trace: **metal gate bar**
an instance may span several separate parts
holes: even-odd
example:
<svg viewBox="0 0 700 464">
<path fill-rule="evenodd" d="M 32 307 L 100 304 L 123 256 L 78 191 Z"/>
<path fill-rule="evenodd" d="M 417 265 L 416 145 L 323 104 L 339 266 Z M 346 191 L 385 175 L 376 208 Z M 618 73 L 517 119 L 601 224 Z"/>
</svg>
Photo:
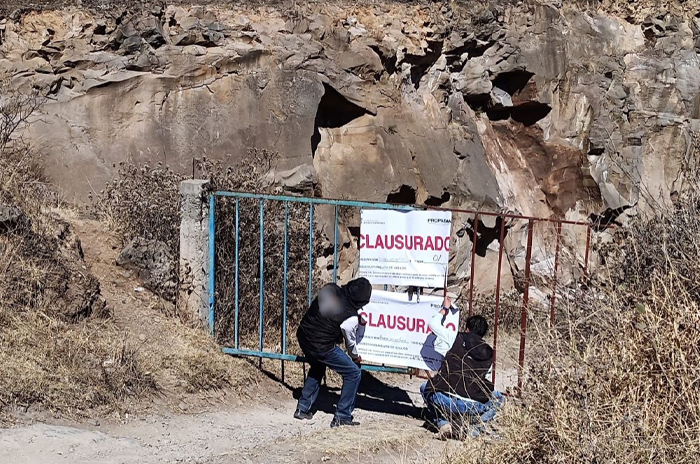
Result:
<svg viewBox="0 0 700 464">
<path fill-rule="evenodd" d="M 333 279 L 333 283 L 337 283 L 338 254 L 338 205 L 335 205 L 334 210 L 335 215 L 334 224 L 334 258 Z"/>
<path fill-rule="evenodd" d="M 494 314 L 493 344 L 492 383 L 496 383 L 496 372 L 497 352 L 498 330 L 500 311 L 500 299 L 501 279 L 503 252 L 504 248 L 505 228 L 505 220 L 502 220 L 500 230 L 499 253 L 497 271 L 497 278 L 495 294 L 495 316 Z"/>
<path fill-rule="evenodd" d="M 214 195 L 211 195 L 209 199 L 209 238 L 209 253 L 210 257 L 209 262 L 209 274 L 211 278 L 209 280 L 209 298 L 208 305 L 209 309 L 208 316 L 208 323 L 210 334 L 214 335 L 215 293 L 215 260 L 210 258 L 215 256 L 215 242 L 214 238 L 215 230 L 215 211 L 216 199 Z M 236 277 L 236 283 L 238 280 Z"/>
<path fill-rule="evenodd" d="M 497 275 L 493 343 L 494 356 L 492 374 L 492 382 L 496 381 L 496 369 L 500 305 L 501 277 L 503 257 L 506 219 L 528 220 L 527 237 L 525 283 L 521 316 L 520 346 L 518 361 L 518 390 L 522 388 L 524 370 L 526 337 L 529 297 L 530 269 L 532 254 L 533 231 L 536 222 L 555 223 L 557 228 L 557 236 L 552 294 L 550 302 L 551 320 L 554 321 L 554 309 L 562 224 L 587 226 L 586 245 L 583 267 L 584 280 L 588 275 L 591 235 L 589 223 L 547 218 L 538 218 L 513 214 L 410 205 L 399 205 L 358 201 L 255 194 L 246 192 L 236 192 L 216 191 L 209 197 L 209 230 L 211 239 L 209 245 L 209 310 L 208 319 L 210 330 L 214 332 L 216 296 L 215 278 L 216 244 L 216 197 L 229 197 L 235 199 L 235 284 L 234 347 L 223 347 L 223 353 L 286 361 L 304 362 L 304 356 L 288 355 L 287 321 L 288 317 L 289 227 L 289 203 L 309 204 L 309 257 L 308 280 L 308 305 L 313 302 L 314 218 L 316 205 L 334 205 L 333 282 L 337 282 L 338 267 L 339 207 L 348 207 L 404 211 L 423 210 L 447 211 L 475 215 L 471 251 L 471 268 L 469 288 L 469 315 L 473 314 L 473 306 L 476 248 L 478 238 L 479 216 L 501 217 Z M 239 299 L 240 253 L 240 199 L 250 199 L 259 201 L 260 250 L 258 350 L 242 349 L 240 345 L 240 303 Z M 265 284 L 264 264 L 265 248 L 264 230 L 265 224 L 265 201 L 278 201 L 284 203 L 284 245 L 281 353 L 264 352 L 264 318 Z M 363 370 L 408 373 L 410 369 L 385 366 L 362 365 Z"/>
<path fill-rule="evenodd" d="M 235 237 L 235 330 L 235 348 L 239 348 L 239 231 L 240 229 L 239 224 L 239 205 L 240 201 L 236 197 L 235 204 L 235 222 L 236 226 Z M 211 274 L 210 280 L 215 280 L 215 276 Z M 210 259 L 214 262 L 214 257 Z M 214 235 L 210 236 L 214 238 Z"/>
<path fill-rule="evenodd" d="M 553 276 L 552 291 L 552 295 L 550 301 L 550 326 L 553 326 L 555 321 L 555 310 L 554 308 L 556 299 L 557 277 L 558 268 L 559 262 L 559 257 L 561 245 L 561 224 L 557 224 L 557 229 L 555 256 Z"/>
<path fill-rule="evenodd" d="M 475 266 L 476 250 L 478 238 L 478 230 L 479 214 L 474 214 L 474 220 L 471 255 L 470 277 L 469 288 L 469 302 L 468 315 L 471 317 L 473 314 L 473 298 L 474 286 Z"/>
<path fill-rule="evenodd" d="M 284 258 L 283 281 L 283 311 L 282 334 L 282 352 L 285 356 L 287 353 L 287 284 L 288 262 L 288 244 L 289 240 L 288 236 L 289 210 L 289 205 L 288 201 L 285 201 L 285 215 L 284 238 Z"/>
<path fill-rule="evenodd" d="M 527 229 L 528 233 L 526 249 L 525 272 L 525 285 L 523 297 L 523 302 L 521 312 L 521 325 L 520 342 L 518 366 L 518 377 L 517 386 L 519 394 L 522 390 L 524 369 L 527 323 L 529 298 L 530 278 L 532 250 L 532 246 L 534 226 L 534 220 L 530 218 Z"/>
<path fill-rule="evenodd" d="M 264 201 L 262 198 L 259 203 L 260 205 L 260 212 L 259 216 L 260 220 L 260 256 L 259 301 L 259 350 L 263 352 L 264 330 L 264 235 Z"/>
</svg>

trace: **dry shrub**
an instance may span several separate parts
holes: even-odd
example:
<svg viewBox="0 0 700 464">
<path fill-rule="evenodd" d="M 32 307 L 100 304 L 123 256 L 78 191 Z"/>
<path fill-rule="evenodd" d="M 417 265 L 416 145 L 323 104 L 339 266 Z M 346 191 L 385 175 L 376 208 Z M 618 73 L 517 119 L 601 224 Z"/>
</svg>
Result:
<svg viewBox="0 0 700 464">
<path fill-rule="evenodd" d="M 522 303 L 523 299 L 521 293 L 514 289 L 507 292 L 502 293 L 500 297 L 499 308 L 499 330 L 514 331 L 520 330 L 521 320 Z M 473 313 L 485 317 L 491 329 L 495 322 L 495 294 L 485 294 L 479 293 L 474 295 L 473 306 Z M 465 309 L 468 309 L 468 286 L 463 288 L 459 299 Z M 466 318 L 462 318 L 462 324 L 466 324 Z M 530 311 L 530 316 L 533 315 L 531 306 Z"/>
<path fill-rule="evenodd" d="M 215 390 L 244 383 L 248 378 L 248 371 L 231 362 L 231 358 L 223 354 L 214 340 L 205 332 L 198 328 L 180 326 L 177 335 L 178 345 L 166 350 L 164 354 L 155 354 L 153 362 L 159 364 L 158 369 L 166 372 L 179 381 L 186 391 L 191 393 L 203 391 Z"/>
<path fill-rule="evenodd" d="M 521 403 L 511 404 L 500 421 L 501 440 L 472 442 L 468 451 L 450 462 L 511 463 L 694 462 L 700 454 L 700 390 L 696 387 L 700 376 L 700 294 L 697 289 L 700 278 L 700 238 L 697 234 L 700 224 L 700 196 L 691 188 L 682 204 L 667 214 L 644 221 L 625 232 L 623 246 L 607 258 L 607 265 L 592 281 L 586 293 L 571 290 L 561 301 L 556 327 L 549 329 L 540 324 L 531 334 L 526 382 Z"/>
<path fill-rule="evenodd" d="M 175 257 L 178 251 L 180 216 L 179 188 L 184 176 L 175 172 L 171 168 L 160 163 L 153 167 L 147 164 L 140 166 L 126 162 L 120 163 L 116 179 L 106 184 L 104 188 L 99 194 L 91 198 L 94 203 L 94 208 L 98 215 L 107 220 L 122 238 L 124 244 L 137 237 L 164 242 Z"/>
<path fill-rule="evenodd" d="M 36 112 L 45 101 L 45 96 L 38 89 L 27 92 L 14 91 L 9 80 L 0 80 L 0 204 L 14 204 L 21 207 L 26 213 L 37 213 L 44 206 L 55 201 L 55 197 L 46 184 L 41 165 L 41 159 L 21 137 L 21 131 L 36 118 Z"/>
<path fill-rule="evenodd" d="M 504 330 L 508 332 L 519 332 L 521 327 L 521 317 L 523 305 L 523 294 L 514 288 L 501 293 L 499 304 L 499 330 Z M 495 326 L 495 315 L 496 297 L 494 293 L 475 293 L 473 299 L 473 314 L 485 317 L 491 329 Z M 549 307 L 531 298 L 528 305 L 528 325 L 545 323 L 549 320 L 550 314 Z M 468 310 L 469 290 L 468 285 L 461 288 L 457 303 L 462 307 L 465 314 Z M 466 325 L 466 317 L 463 317 L 461 323 Z"/>
</svg>

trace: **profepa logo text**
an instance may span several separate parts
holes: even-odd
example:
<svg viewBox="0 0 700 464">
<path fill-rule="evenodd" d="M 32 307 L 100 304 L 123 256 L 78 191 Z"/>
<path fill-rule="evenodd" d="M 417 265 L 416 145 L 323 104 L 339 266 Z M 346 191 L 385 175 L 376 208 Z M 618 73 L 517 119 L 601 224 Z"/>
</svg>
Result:
<svg viewBox="0 0 700 464">
<path fill-rule="evenodd" d="M 451 220 L 450 219 L 432 218 L 428 218 L 428 223 L 435 223 L 450 224 L 451 222 Z"/>
</svg>

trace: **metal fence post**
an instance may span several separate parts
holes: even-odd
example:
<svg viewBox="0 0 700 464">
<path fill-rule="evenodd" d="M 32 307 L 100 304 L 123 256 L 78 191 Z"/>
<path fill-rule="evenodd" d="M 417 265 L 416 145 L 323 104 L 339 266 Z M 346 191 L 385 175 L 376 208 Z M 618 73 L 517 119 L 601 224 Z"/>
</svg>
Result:
<svg viewBox="0 0 700 464">
<path fill-rule="evenodd" d="M 553 326 L 555 321 L 555 304 L 556 300 L 557 278 L 559 259 L 560 250 L 561 244 L 561 234 L 562 224 L 558 222 L 557 227 L 557 232 L 553 276 L 552 295 L 550 301 L 550 325 Z"/>
<path fill-rule="evenodd" d="M 333 283 L 337 283 L 338 254 L 338 205 L 336 205 L 334 209 L 335 209 L 334 230 L 334 256 L 333 277 Z"/>
<path fill-rule="evenodd" d="M 236 350 L 240 348 L 239 335 L 239 270 L 240 266 L 239 261 L 240 238 L 239 229 L 240 223 L 239 204 L 240 200 L 236 197 L 235 204 L 235 302 L 234 325 L 234 341 Z"/>
<path fill-rule="evenodd" d="M 209 304 L 208 323 L 210 334 L 214 335 L 215 311 L 215 217 L 216 197 L 212 193 L 209 198 L 209 280 Z"/>
<path fill-rule="evenodd" d="M 259 294 L 259 350 L 263 352 L 264 338 L 264 200 L 260 199 L 260 204 L 260 253 Z"/>
<path fill-rule="evenodd" d="M 471 316 L 473 315 L 473 295 L 474 289 L 475 267 L 475 262 L 477 242 L 478 238 L 477 231 L 478 229 L 479 215 L 475 213 L 474 220 L 473 235 L 472 239 L 471 262 L 470 276 L 469 291 L 469 306 L 468 315 Z"/>
<path fill-rule="evenodd" d="M 588 271 L 590 251 L 591 233 L 591 227 L 587 225 L 586 244 L 584 262 L 584 267 L 583 271 L 584 275 L 584 285 L 588 286 Z"/>
<path fill-rule="evenodd" d="M 287 290 L 288 274 L 288 253 L 289 231 L 288 233 L 289 225 L 289 204 L 286 200 L 284 203 L 285 207 L 284 232 L 284 248 L 283 281 L 283 310 L 282 333 L 282 353 L 286 355 L 287 353 L 287 296 L 288 288 Z M 284 384 L 285 374 L 285 361 L 281 360 L 281 371 L 282 381 Z"/>
<path fill-rule="evenodd" d="M 498 330 L 500 314 L 500 299 L 501 281 L 502 263 L 504 247 L 505 229 L 505 219 L 501 223 L 500 231 L 499 250 L 497 273 L 497 278 L 495 294 L 495 304 L 494 327 L 494 331 L 492 376 L 492 383 L 495 383 L 496 379 L 497 342 L 498 340 Z"/>
<path fill-rule="evenodd" d="M 309 218 L 309 267 L 308 290 L 308 304 L 310 307 L 313 299 L 313 268 L 314 234 L 314 205 L 310 203 Z"/>
<path fill-rule="evenodd" d="M 521 328 L 518 369 L 518 394 L 520 395 L 522 391 L 524 371 L 524 365 L 526 338 L 528 310 L 529 298 L 530 275 L 532 252 L 533 231 L 534 227 L 534 220 L 530 219 L 528 222 L 528 234 L 526 252 L 525 277 L 525 285 L 523 297 L 523 303 L 521 313 Z"/>
</svg>

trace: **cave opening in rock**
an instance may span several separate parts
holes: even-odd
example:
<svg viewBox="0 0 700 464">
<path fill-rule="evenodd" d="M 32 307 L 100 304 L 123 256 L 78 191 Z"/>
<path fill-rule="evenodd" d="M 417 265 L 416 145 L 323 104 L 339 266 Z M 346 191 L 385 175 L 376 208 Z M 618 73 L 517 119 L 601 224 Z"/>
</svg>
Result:
<svg viewBox="0 0 700 464">
<path fill-rule="evenodd" d="M 419 88 L 421 79 L 425 74 L 435 63 L 440 57 L 442 53 L 443 45 L 444 45 L 442 41 L 428 41 L 428 48 L 425 55 L 419 56 L 421 55 L 406 54 L 404 58 L 404 62 L 411 64 L 410 74 L 412 83 L 417 90 Z"/>
<path fill-rule="evenodd" d="M 511 117 L 514 121 L 519 122 L 526 126 L 531 126 L 546 117 L 551 111 L 551 107 L 546 104 L 534 101 L 530 102 L 527 102 L 512 108 L 510 112 Z"/>
<path fill-rule="evenodd" d="M 396 72 L 396 67 L 397 59 L 396 55 L 386 56 L 382 51 L 379 46 L 375 45 L 370 45 L 370 47 L 380 58 L 380 60 L 387 73 L 391 75 Z"/>
<path fill-rule="evenodd" d="M 451 196 L 449 192 L 445 192 L 439 197 L 433 196 L 428 197 L 428 198 L 429 199 L 425 200 L 425 205 L 430 206 L 437 207 L 441 206 L 446 203 L 450 200 Z"/>
<path fill-rule="evenodd" d="M 492 82 L 494 87 L 497 87 L 505 91 L 510 95 L 513 96 L 523 91 L 531 79 L 535 74 L 524 70 L 515 70 L 498 74 Z"/>
<path fill-rule="evenodd" d="M 416 204 L 416 189 L 410 186 L 406 185 L 402 185 L 397 191 L 390 193 L 387 197 L 387 203 L 396 204 Z"/>
<path fill-rule="evenodd" d="M 505 108 L 491 108 L 486 111 L 487 116 L 489 120 L 493 121 L 497 121 L 508 120 L 511 115 L 511 110 L 510 106 Z"/>
<path fill-rule="evenodd" d="M 339 128 L 366 114 L 370 114 L 367 110 L 351 102 L 336 90 L 328 84 L 324 83 L 324 93 L 319 103 L 314 122 L 314 130 L 311 141 L 312 158 L 315 154 L 318 146 L 321 140 L 320 128 Z"/>
<path fill-rule="evenodd" d="M 486 112 L 489 108 L 490 104 L 490 94 L 471 94 L 469 95 L 464 95 L 464 100 L 468 105 L 471 109 L 478 113 Z"/>
<path fill-rule="evenodd" d="M 590 147 L 588 153 L 589 156 L 601 156 L 605 151 L 605 147 L 596 145 L 592 143 L 591 142 Z"/>
<path fill-rule="evenodd" d="M 489 48 L 493 46 L 494 42 L 490 41 L 480 41 L 475 38 L 471 40 L 467 40 L 464 44 L 453 49 L 445 53 L 448 67 L 451 72 L 460 72 L 464 67 L 468 59 L 476 58 L 482 56 Z M 463 60 L 462 55 L 467 54 L 467 59 Z"/>
</svg>

